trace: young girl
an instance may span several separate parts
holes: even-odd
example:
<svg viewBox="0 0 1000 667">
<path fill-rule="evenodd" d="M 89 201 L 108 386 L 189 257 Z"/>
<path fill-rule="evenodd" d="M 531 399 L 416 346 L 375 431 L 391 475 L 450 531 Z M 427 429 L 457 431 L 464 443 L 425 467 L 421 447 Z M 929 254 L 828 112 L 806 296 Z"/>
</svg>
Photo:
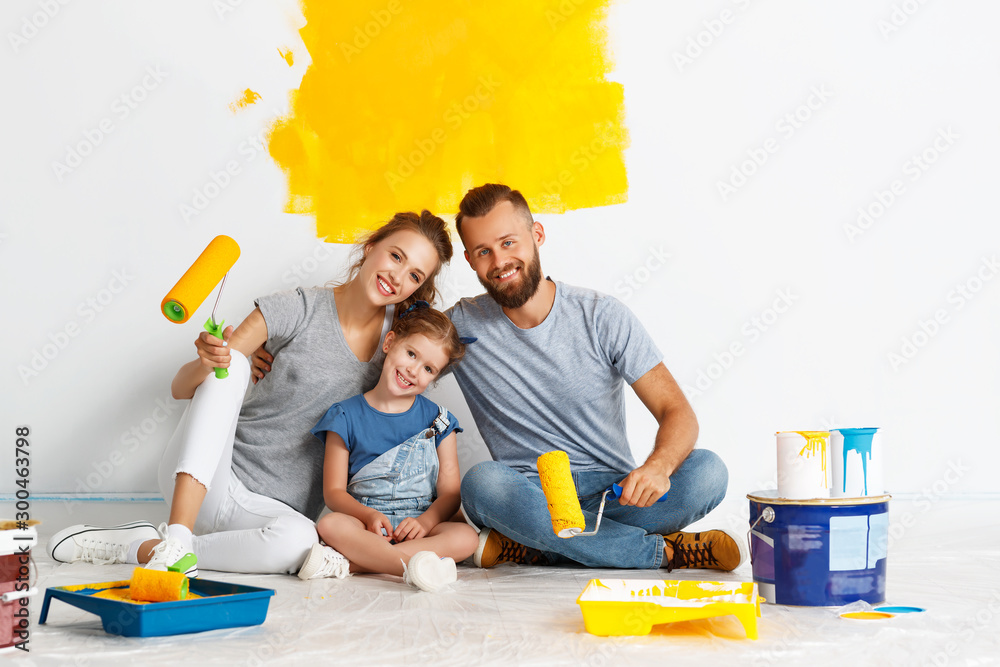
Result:
<svg viewBox="0 0 1000 667">
<path fill-rule="evenodd" d="M 427 211 L 399 213 L 357 245 L 358 258 L 344 284 L 330 288 L 301 288 L 259 298 L 256 307 L 235 332 L 228 326 L 224 343 L 203 331 L 196 342 L 199 357 L 183 366 L 172 381 L 173 397 L 191 400 L 162 458 L 159 477 L 161 489 L 171 504 L 168 524 L 158 530 L 146 521 L 105 528 L 79 524 L 58 532 L 49 543 L 49 555 L 59 562 L 140 563 L 157 569 L 178 568 L 195 577 L 199 568 L 243 573 L 296 573 L 317 540 L 315 522 L 323 508 L 322 453 L 314 446 L 310 429 L 332 400 L 341 400 L 374 387 L 383 366 L 382 342 L 398 305 L 401 310 L 417 299 L 432 300 L 436 294 L 435 279 L 441 266 L 449 261 L 453 252 L 445 222 Z M 247 394 L 251 371 L 246 356 L 266 341 L 279 366 Z M 229 378 L 217 379 L 213 367 L 229 367 Z"/>
<path fill-rule="evenodd" d="M 464 355 L 464 346 L 449 318 L 419 302 L 401 316 L 386 336 L 382 348 L 386 355 L 377 385 L 371 390 L 333 405 L 311 431 L 326 444 L 323 489 L 326 504 L 333 511 L 317 523 L 318 534 L 330 546 L 315 545 L 299 573 L 299 578 L 346 577 L 349 571 L 403 575 L 407 583 L 434 592 L 457 579 L 455 563 L 471 556 L 478 546 L 478 535 L 470 525 L 448 521 L 460 507 L 460 480 L 455 433 L 461 430 L 454 415 L 420 395 L 439 374 Z"/>
</svg>

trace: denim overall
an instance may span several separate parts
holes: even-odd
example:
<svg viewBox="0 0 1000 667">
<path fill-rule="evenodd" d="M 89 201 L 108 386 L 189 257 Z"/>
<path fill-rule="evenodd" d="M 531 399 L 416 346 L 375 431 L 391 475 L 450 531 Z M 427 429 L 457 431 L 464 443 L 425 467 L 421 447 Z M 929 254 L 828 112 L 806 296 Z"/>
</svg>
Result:
<svg viewBox="0 0 1000 667">
<path fill-rule="evenodd" d="M 439 405 L 439 414 L 430 427 L 412 436 L 401 444 L 387 451 L 366 465 L 353 476 L 347 486 L 347 490 L 357 501 L 382 513 L 389 519 L 394 529 L 407 517 L 418 517 L 429 508 L 434 499 L 439 466 L 436 450 L 435 436 L 445 431 L 450 423 L 445 409 Z"/>
</svg>

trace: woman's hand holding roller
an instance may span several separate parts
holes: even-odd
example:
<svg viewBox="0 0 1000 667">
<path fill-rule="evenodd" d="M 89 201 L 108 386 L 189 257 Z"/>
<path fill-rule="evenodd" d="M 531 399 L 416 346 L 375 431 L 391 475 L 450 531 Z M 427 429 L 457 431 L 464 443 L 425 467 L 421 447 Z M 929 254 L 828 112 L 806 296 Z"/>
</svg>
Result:
<svg viewBox="0 0 1000 667">
<path fill-rule="evenodd" d="M 192 398 L 196 389 L 212 372 L 214 368 L 228 368 L 230 364 L 230 348 L 222 343 L 228 342 L 233 333 L 233 327 L 229 326 L 223 331 L 224 341 L 220 340 L 206 331 L 201 332 L 195 342 L 198 358 L 187 363 L 179 369 L 171 385 L 171 393 L 174 398 L 179 400 Z"/>
<path fill-rule="evenodd" d="M 196 347 L 201 364 L 208 368 L 228 368 L 230 364 L 230 350 L 227 344 L 233 333 L 233 326 L 227 326 L 223 333 L 224 339 L 220 340 L 206 331 L 201 332 L 195 342 Z"/>
</svg>

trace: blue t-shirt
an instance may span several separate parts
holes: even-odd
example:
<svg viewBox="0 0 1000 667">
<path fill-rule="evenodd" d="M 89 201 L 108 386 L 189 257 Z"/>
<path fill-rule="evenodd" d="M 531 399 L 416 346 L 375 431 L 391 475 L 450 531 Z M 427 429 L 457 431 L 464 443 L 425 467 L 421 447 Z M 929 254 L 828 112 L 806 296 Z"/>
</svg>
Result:
<svg viewBox="0 0 1000 667">
<path fill-rule="evenodd" d="M 537 474 L 537 456 L 556 449 L 567 451 L 573 471 L 631 472 L 636 466 L 626 434 L 624 384 L 632 384 L 658 364 L 663 357 L 636 316 L 616 298 L 594 291 L 557 282 L 553 306 L 544 321 L 532 329 L 519 329 L 488 294 L 462 299 L 447 311 L 461 336 L 478 338 L 466 347 L 466 355 L 452 370 L 493 459 L 525 474 Z"/>
<path fill-rule="evenodd" d="M 342 438 L 349 452 L 348 480 L 365 466 L 386 452 L 401 444 L 416 434 L 431 427 L 439 412 L 438 405 L 421 395 L 417 395 L 410 409 L 401 413 L 385 413 L 371 407 L 361 393 L 346 400 L 332 405 L 311 430 L 325 445 L 327 431 L 334 432 Z M 462 432 L 454 415 L 447 411 L 449 426 L 435 438 L 436 447 L 451 432 Z"/>
</svg>

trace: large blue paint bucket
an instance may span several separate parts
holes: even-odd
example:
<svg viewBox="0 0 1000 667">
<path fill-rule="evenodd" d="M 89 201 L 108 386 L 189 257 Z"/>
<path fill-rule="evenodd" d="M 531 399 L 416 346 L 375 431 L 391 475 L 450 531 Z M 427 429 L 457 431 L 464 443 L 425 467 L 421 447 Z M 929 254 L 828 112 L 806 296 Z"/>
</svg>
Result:
<svg viewBox="0 0 1000 667">
<path fill-rule="evenodd" d="M 750 504 L 750 541 L 753 575 L 761 596 L 771 603 L 798 606 L 840 606 L 860 599 L 874 605 L 885 601 L 886 569 L 888 538 L 888 495 L 853 498 L 834 498 L 807 500 L 778 499 L 776 490 L 748 493 Z"/>
</svg>

